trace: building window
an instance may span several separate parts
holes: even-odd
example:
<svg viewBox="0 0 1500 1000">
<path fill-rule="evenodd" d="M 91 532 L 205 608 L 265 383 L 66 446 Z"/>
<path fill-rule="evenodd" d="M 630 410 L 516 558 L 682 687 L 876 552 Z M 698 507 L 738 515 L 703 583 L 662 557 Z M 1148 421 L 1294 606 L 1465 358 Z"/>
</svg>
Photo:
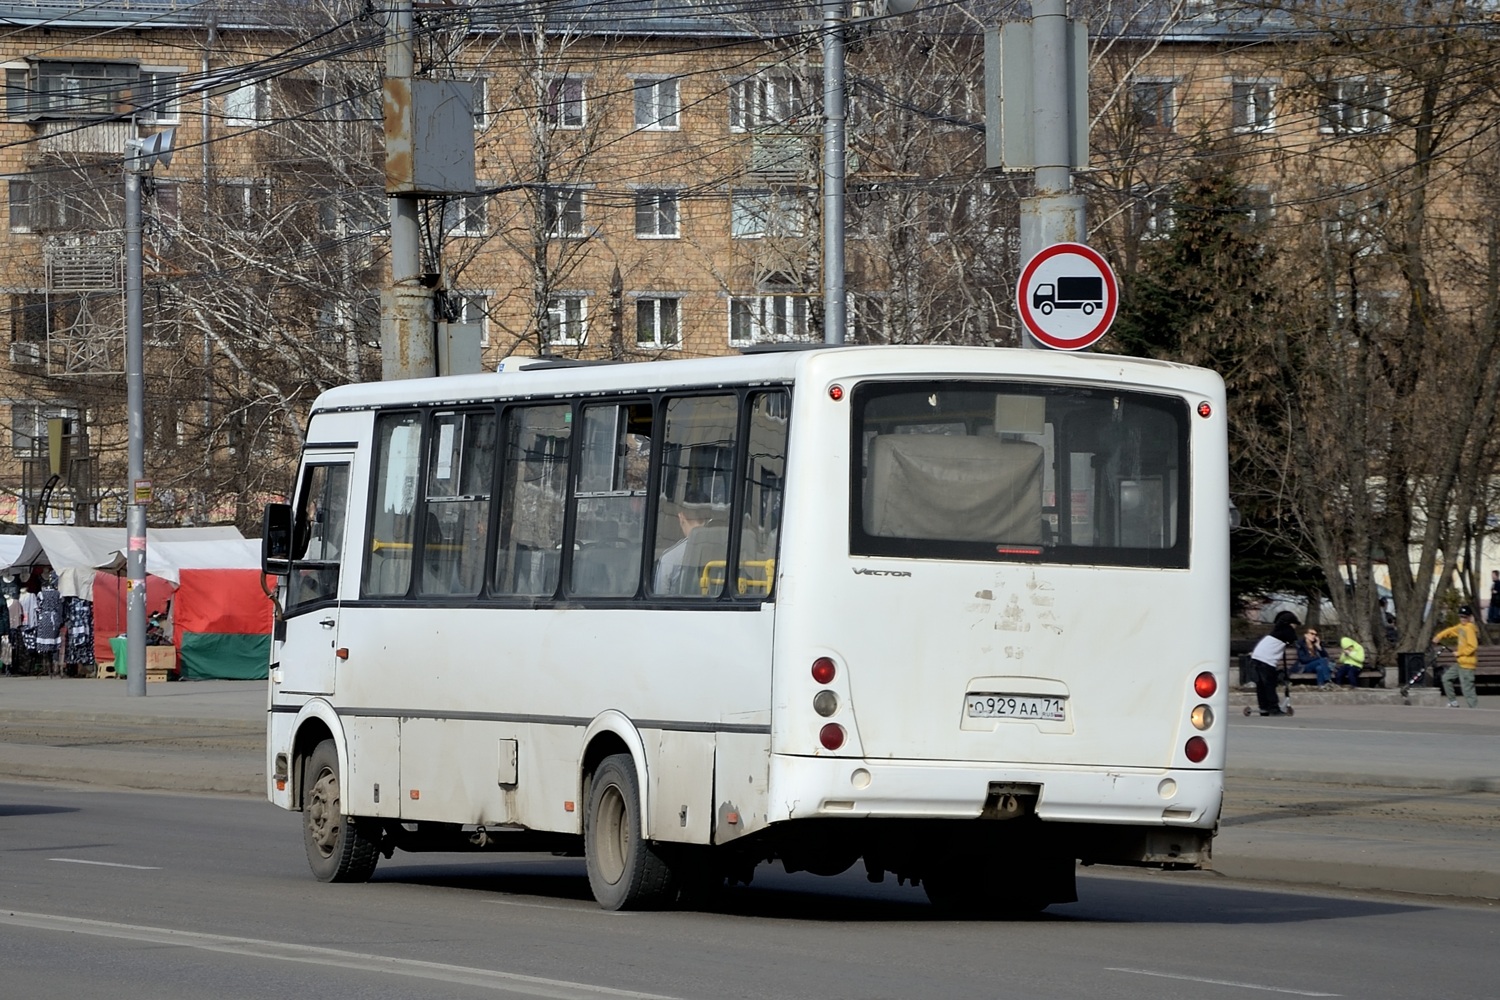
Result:
<svg viewBox="0 0 1500 1000">
<path fill-rule="evenodd" d="M 636 301 L 636 340 L 639 347 L 658 348 L 679 347 L 681 342 L 679 298 L 674 297 L 641 297 Z"/>
<path fill-rule="evenodd" d="M 729 117 L 731 130 L 741 131 L 771 126 L 792 124 L 805 113 L 802 80 L 789 74 L 767 73 L 735 82 L 731 89 Z"/>
<path fill-rule="evenodd" d="M 1175 83 L 1171 81 L 1137 81 L 1130 86 L 1131 107 L 1138 127 L 1147 130 L 1170 132 L 1175 128 Z"/>
<path fill-rule="evenodd" d="M 1231 84 L 1232 114 L 1232 125 L 1237 132 L 1271 132 L 1274 128 L 1274 85 L 1264 82 L 1246 82 L 1236 81 Z"/>
<path fill-rule="evenodd" d="M 487 230 L 486 207 L 486 198 L 482 195 L 445 198 L 442 203 L 442 230 L 446 235 L 461 236 L 482 236 Z"/>
<path fill-rule="evenodd" d="M 780 294 L 736 297 L 730 300 L 730 343 L 737 346 L 759 343 L 805 340 L 809 336 L 807 299 L 804 295 Z"/>
<path fill-rule="evenodd" d="M 678 94 L 678 80 L 673 78 L 661 79 L 645 79 L 637 80 L 634 87 L 634 121 L 637 128 L 652 130 L 674 130 L 678 128 L 679 101 Z"/>
<path fill-rule="evenodd" d="M 150 178 L 151 205 L 153 209 L 145 220 L 147 231 L 159 233 L 175 233 L 180 227 L 180 191 L 178 182 L 154 178 Z"/>
<path fill-rule="evenodd" d="M 585 96 L 583 77 L 565 76 L 551 79 L 547 84 L 542 111 L 543 118 L 547 123 L 564 128 L 582 128 L 585 122 Z"/>
<path fill-rule="evenodd" d="M 138 120 L 144 123 L 169 124 L 177 123 L 180 119 L 179 70 L 151 69 L 142 68 L 138 82 L 136 103 Z"/>
<path fill-rule="evenodd" d="M 678 198 L 675 191 L 641 191 L 635 195 L 635 233 L 638 238 L 669 238 L 678 236 Z"/>
<path fill-rule="evenodd" d="M 473 100 L 472 108 L 475 130 L 483 130 L 487 125 L 487 82 L 485 78 L 476 78 L 471 81 Z"/>
<path fill-rule="evenodd" d="M 1332 82 L 1324 86 L 1320 130 L 1325 133 L 1346 135 L 1381 131 L 1389 125 L 1389 86 L 1376 80 L 1360 78 Z"/>
<path fill-rule="evenodd" d="M 797 191 L 752 189 L 737 191 L 733 194 L 731 208 L 731 236 L 735 238 L 796 237 L 803 235 L 805 224 L 805 203 Z"/>
<path fill-rule="evenodd" d="M 583 191 L 577 188 L 553 188 L 546 191 L 544 206 L 544 222 L 547 235 L 552 238 L 578 238 L 584 236 Z"/>
<path fill-rule="evenodd" d="M 226 124 L 233 126 L 247 126 L 259 124 L 270 119 L 269 98 L 269 89 L 264 81 L 254 81 L 242 85 L 224 96 L 224 115 Z"/>
<path fill-rule="evenodd" d="M 135 65 L 124 63 L 43 61 L 26 68 L 16 67 L 6 69 L 6 106 L 9 117 L 25 119 L 54 118 L 84 119 L 109 117 L 127 111 L 131 103 L 130 95 L 136 84 L 138 71 Z"/>
<path fill-rule="evenodd" d="M 269 212 L 270 204 L 270 187 L 263 182 L 252 180 L 227 180 L 219 183 L 216 194 L 221 219 L 225 225 L 234 230 L 245 231 L 256 227 Z"/>
<path fill-rule="evenodd" d="M 32 182 L 28 179 L 13 178 L 8 181 L 9 231 L 21 233 L 31 232 L 33 227 L 32 212 Z"/>
<path fill-rule="evenodd" d="M 15 457 L 42 457 L 48 453 L 48 419 L 59 418 L 72 421 L 74 426 L 78 426 L 79 409 L 73 407 L 53 405 L 13 404 L 11 408 L 12 450 Z"/>
<path fill-rule="evenodd" d="M 547 329 L 545 337 L 546 343 L 559 346 L 581 345 L 585 342 L 587 333 L 587 299 L 583 296 L 556 296 L 549 301 L 547 311 Z"/>
<path fill-rule="evenodd" d="M 1137 189 L 1136 194 L 1136 204 L 1135 208 L 1137 231 L 1142 239 L 1164 239 L 1175 229 L 1175 214 L 1171 201 L 1171 191 L 1167 189 Z"/>
</svg>

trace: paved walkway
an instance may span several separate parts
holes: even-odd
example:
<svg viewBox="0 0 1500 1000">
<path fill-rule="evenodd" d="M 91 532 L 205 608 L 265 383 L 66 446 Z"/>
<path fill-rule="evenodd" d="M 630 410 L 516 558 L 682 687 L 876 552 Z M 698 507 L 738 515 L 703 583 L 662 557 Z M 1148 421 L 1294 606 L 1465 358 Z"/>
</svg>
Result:
<svg viewBox="0 0 1500 1000">
<path fill-rule="evenodd" d="M 1215 872 L 1237 878 L 1500 900 L 1500 840 L 1494 832 L 1500 811 L 1500 697 L 1483 697 L 1479 711 L 1446 709 L 1438 699 L 1420 698 L 1405 706 L 1398 692 L 1293 692 L 1296 714 L 1290 718 L 1245 717 L 1240 706 L 1253 703 L 1253 692 L 1231 691 L 1226 807 L 1215 849 Z M 145 696 L 129 696 L 126 681 L 0 677 L 0 773 L 10 778 L 156 790 L 264 795 L 265 682 L 205 681 L 149 684 Z"/>
</svg>

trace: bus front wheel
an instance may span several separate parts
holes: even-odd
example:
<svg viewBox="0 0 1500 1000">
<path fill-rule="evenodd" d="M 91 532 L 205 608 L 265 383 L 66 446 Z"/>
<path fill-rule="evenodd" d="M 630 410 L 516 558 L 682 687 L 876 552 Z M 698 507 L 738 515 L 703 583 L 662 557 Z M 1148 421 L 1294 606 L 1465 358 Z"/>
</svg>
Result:
<svg viewBox="0 0 1500 1000">
<path fill-rule="evenodd" d="M 584 820 L 585 860 L 591 891 L 602 908 L 609 910 L 637 909 L 661 904 L 669 900 L 674 887 L 669 866 L 643 837 L 639 783 L 633 759 L 627 753 L 606 757 L 593 773 Z"/>
<path fill-rule="evenodd" d="M 377 841 L 366 836 L 359 820 L 342 814 L 339 768 L 336 745 L 329 739 L 317 745 L 305 764 L 303 787 L 303 827 L 306 852 L 311 870 L 317 879 L 324 882 L 363 882 L 368 880 L 376 867 L 379 857 Z"/>
</svg>

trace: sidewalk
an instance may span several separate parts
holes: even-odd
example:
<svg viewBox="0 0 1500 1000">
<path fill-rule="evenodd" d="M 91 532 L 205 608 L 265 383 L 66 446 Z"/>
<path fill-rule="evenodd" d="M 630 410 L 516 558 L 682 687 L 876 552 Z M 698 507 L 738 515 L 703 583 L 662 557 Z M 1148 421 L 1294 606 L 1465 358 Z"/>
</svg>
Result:
<svg viewBox="0 0 1500 1000">
<path fill-rule="evenodd" d="M 1494 825 L 1500 806 L 1500 697 L 1482 698 L 1480 711 L 1442 709 L 1441 700 L 1420 698 L 1406 707 L 1397 691 L 1363 690 L 1356 692 L 1292 692 L 1297 714 L 1288 720 L 1242 716 L 1242 705 L 1254 703 L 1253 691 L 1231 690 L 1225 808 L 1215 848 L 1214 871 L 1218 877 L 1500 901 L 1500 851 L 1495 850 Z M 146 697 L 128 695 L 125 681 L 0 677 L 0 775 L 13 779 L 149 790 L 264 796 L 266 685 L 264 681 L 203 681 L 148 684 Z"/>
</svg>

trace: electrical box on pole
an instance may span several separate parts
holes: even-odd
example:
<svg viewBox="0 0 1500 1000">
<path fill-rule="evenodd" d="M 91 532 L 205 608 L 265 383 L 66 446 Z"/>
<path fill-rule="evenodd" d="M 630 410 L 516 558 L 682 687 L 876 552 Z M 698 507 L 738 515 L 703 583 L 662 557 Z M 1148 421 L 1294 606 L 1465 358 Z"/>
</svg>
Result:
<svg viewBox="0 0 1500 1000">
<path fill-rule="evenodd" d="M 386 191 L 388 195 L 441 196 L 473 195 L 475 188 L 474 95 L 471 83 L 445 79 L 419 79 L 409 78 L 387 78 L 383 84 L 383 106 L 386 147 Z"/>
<path fill-rule="evenodd" d="M 1033 22 L 1023 20 L 985 29 L 984 72 L 986 127 L 986 166 L 993 169 L 1024 171 L 1040 167 L 1065 166 L 1077 171 L 1088 168 L 1088 38 L 1086 22 L 1068 19 L 1063 56 L 1067 62 L 1063 72 L 1053 75 L 1067 80 L 1068 120 L 1047 124 L 1039 122 L 1035 89 L 1035 44 Z M 1045 127 L 1066 128 L 1068 135 L 1068 163 L 1042 163 L 1038 153 L 1037 129 Z"/>
</svg>

